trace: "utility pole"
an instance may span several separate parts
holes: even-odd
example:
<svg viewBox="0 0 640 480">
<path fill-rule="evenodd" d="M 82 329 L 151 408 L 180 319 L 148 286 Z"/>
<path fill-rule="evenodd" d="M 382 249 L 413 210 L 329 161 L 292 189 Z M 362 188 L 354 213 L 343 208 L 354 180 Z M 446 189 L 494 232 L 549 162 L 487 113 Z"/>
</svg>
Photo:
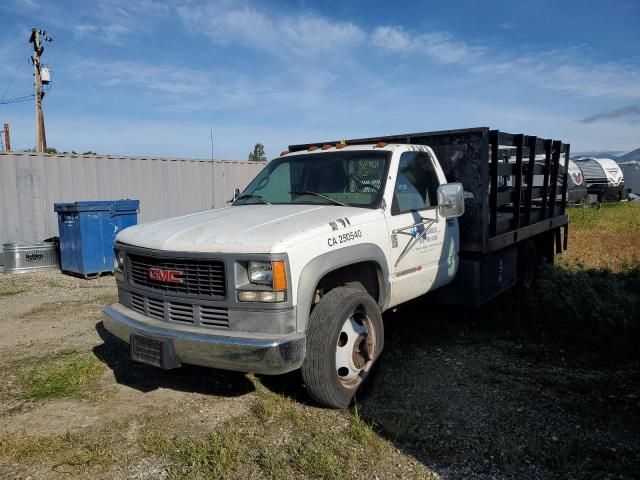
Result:
<svg viewBox="0 0 640 480">
<path fill-rule="evenodd" d="M 31 58 L 34 66 L 35 109 L 36 142 L 35 146 L 36 152 L 43 153 L 47 150 L 44 116 L 42 109 L 42 101 L 44 94 L 42 87 L 43 83 L 41 72 L 41 57 L 44 51 L 43 40 L 50 43 L 53 39 L 48 36 L 46 32 L 33 28 L 29 42 L 33 44 L 34 52 Z M 47 84 L 49 80 L 47 77 Z"/>
<path fill-rule="evenodd" d="M 5 150 L 7 151 L 11 151 L 10 135 L 9 124 L 5 123 L 4 124 L 4 138 Z"/>
</svg>

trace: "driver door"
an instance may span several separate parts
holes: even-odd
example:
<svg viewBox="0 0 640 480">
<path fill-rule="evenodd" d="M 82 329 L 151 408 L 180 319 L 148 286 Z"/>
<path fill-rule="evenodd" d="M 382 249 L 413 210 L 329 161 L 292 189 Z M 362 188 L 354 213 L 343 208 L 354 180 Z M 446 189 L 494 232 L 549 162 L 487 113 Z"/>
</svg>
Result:
<svg viewBox="0 0 640 480">
<path fill-rule="evenodd" d="M 437 190 L 440 183 L 445 183 L 444 175 L 440 173 L 428 151 L 410 151 L 401 154 L 397 171 L 391 207 L 386 213 L 386 219 L 391 239 L 390 264 L 392 291 L 392 304 L 396 305 L 425 293 L 431 289 L 435 283 L 442 255 L 443 240 L 447 224 L 446 219 L 438 215 Z"/>
</svg>

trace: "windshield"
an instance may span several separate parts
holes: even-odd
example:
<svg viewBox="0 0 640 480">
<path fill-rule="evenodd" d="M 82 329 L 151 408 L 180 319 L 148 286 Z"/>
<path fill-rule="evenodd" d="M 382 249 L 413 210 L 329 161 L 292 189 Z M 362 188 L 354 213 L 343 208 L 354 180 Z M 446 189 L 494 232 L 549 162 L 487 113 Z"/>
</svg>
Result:
<svg viewBox="0 0 640 480">
<path fill-rule="evenodd" d="M 377 208 L 383 194 L 390 153 L 383 151 L 353 151 L 322 153 L 279 158 L 270 162 L 239 196 L 234 205 L 259 204 L 308 204 L 341 205 L 369 208 Z"/>
</svg>

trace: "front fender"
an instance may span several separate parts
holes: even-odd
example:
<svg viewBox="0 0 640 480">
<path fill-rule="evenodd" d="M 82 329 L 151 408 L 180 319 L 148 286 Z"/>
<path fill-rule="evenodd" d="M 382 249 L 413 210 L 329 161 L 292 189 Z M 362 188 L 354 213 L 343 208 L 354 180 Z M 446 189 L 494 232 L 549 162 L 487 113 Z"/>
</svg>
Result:
<svg viewBox="0 0 640 480">
<path fill-rule="evenodd" d="M 379 303 L 383 311 L 387 303 L 390 290 L 389 281 L 389 271 L 386 257 L 380 246 L 370 243 L 364 243 L 331 251 L 316 257 L 303 268 L 299 278 L 297 296 L 297 331 L 302 332 L 306 331 L 310 310 L 317 285 L 324 276 L 334 270 L 350 265 L 363 262 L 375 262 L 383 276 L 379 281 L 380 293 Z"/>
</svg>

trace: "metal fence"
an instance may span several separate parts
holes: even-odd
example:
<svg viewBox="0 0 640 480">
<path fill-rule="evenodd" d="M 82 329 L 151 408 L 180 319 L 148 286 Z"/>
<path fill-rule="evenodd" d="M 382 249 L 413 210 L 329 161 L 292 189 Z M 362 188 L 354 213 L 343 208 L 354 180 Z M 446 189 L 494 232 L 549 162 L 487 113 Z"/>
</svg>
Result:
<svg viewBox="0 0 640 480">
<path fill-rule="evenodd" d="M 130 157 L 87 155 L 69 155 L 2 152 L 0 156 L 0 243 L 38 241 L 58 235 L 57 217 L 53 210 L 54 203 L 93 200 L 140 199 L 139 221 L 142 222 L 214 208 L 223 207 L 232 197 L 234 188 L 243 189 L 252 178 L 266 165 L 262 162 L 206 160 L 145 157 Z"/>
</svg>

